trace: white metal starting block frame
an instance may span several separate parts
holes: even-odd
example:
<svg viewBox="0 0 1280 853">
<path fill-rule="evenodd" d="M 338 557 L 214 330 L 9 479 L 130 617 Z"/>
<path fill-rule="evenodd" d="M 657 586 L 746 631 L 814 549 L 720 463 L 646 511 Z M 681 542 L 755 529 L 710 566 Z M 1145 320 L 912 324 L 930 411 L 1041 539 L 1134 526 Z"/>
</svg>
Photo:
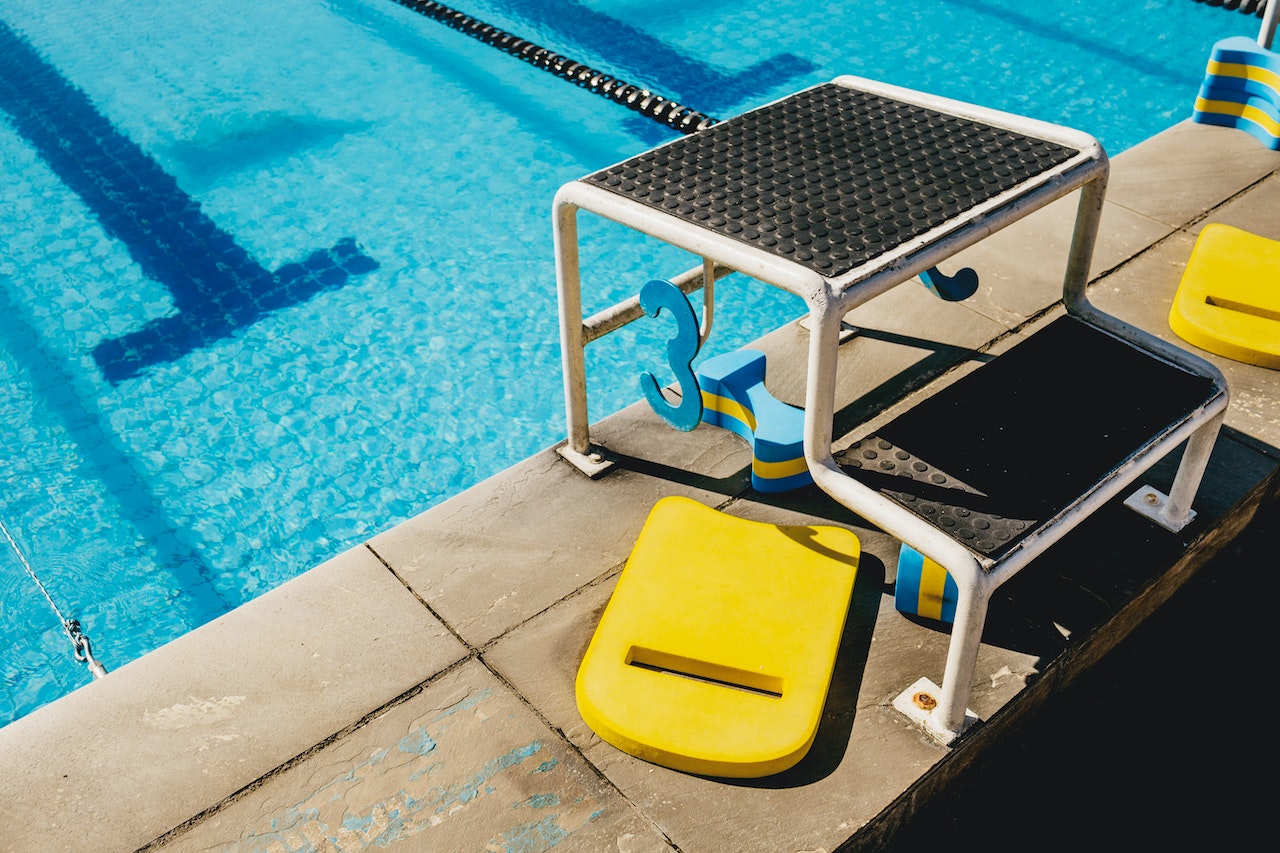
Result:
<svg viewBox="0 0 1280 853">
<path fill-rule="evenodd" d="M 607 453 L 592 445 L 587 417 L 584 345 L 643 314 L 632 299 L 583 322 L 577 231 L 578 210 L 599 215 L 702 257 L 705 263 L 672 279 L 685 293 L 735 270 L 804 298 L 810 307 L 805 423 L 805 459 L 816 484 L 838 502 L 944 567 L 960 590 L 941 689 L 924 679 L 908 687 L 894 704 L 942 744 L 950 744 L 977 719 L 967 707 L 989 601 L 994 591 L 1103 505 L 1127 490 L 1146 470 L 1186 441 L 1187 445 L 1169 496 L 1142 486 L 1129 505 L 1169 530 L 1178 531 L 1192 519 L 1191 507 L 1227 408 L 1227 387 L 1221 373 L 1208 362 L 1094 308 L 1085 294 L 1101 214 L 1110 164 L 1100 144 L 1090 135 L 1055 125 L 847 75 L 666 144 L 615 167 L 562 186 L 555 198 L 553 212 L 568 437 L 559 452 L 593 478 L 609 468 Z M 1058 514 L 997 558 L 986 557 L 841 469 L 832 453 L 837 359 L 844 316 L 863 303 L 931 269 L 998 230 L 1079 189 L 1080 194 L 1061 298 L 1068 314 L 1160 360 L 1211 381 L 1214 390 L 1205 404 L 1183 415 Z M 919 228 L 907 220 L 929 197 L 931 180 L 906 189 L 907 214 L 886 204 L 876 209 L 901 213 L 883 245 L 827 272 L 791 244 L 754 240 L 732 232 L 734 215 L 694 192 L 662 197 L 632 191 L 636 174 L 627 164 L 650 165 L 698 146 L 733 157 L 744 133 L 755 147 L 772 132 L 786 136 L 776 157 L 797 156 L 796 170 L 818 168 L 824 180 L 848 180 L 869 190 L 872 206 L 886 195 L 886 188 L 864 180 L 866 163 L 899 156 L 901 140 L 895 128 L 908 126 L 945 161 L 955 126 L 981 139 L 1042 142 L 1051 155 L 993 189 L 986 175 L 970 176 L 974 193 Z M 848 141 L 864 102 L 891 131 Z M 824 111 L 845 124 L 827 142 L 846 148 L 832 155 L 828 143 L 806 152 L 805 139 L 823 136 Z M 940 123 L 934 138 L 920 128 L 922 115 Z M 834 236 L 817 248 L 837 253 L 842 249 Z M 803 112 L 798 138 L 785 124 Z M 785 192 L 774 196 L 784 207 L 792 201 Z M 775 204 L 752 221 L 777 213 Z M 863 198 L 852 185 L 849 198 Z M 857 162 L 846 160 L 852 145 Z"/>
</svg>

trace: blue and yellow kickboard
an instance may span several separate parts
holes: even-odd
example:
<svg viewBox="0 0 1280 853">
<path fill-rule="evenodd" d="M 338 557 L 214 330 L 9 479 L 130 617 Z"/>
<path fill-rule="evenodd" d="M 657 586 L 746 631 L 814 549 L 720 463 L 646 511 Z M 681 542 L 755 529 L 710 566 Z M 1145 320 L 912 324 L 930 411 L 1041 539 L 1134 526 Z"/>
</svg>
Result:
<svg viewBox="0 0 1280 853">
<path fill-rule="evenodd" d="M 900 549 L 895 586 L 895 608 L 900 612 L 949 623 L 954 622 L 958 591 L 957 585 L 944 568 L 904 543 Z"/>
<path fill-rule="evenodd" d="M 1261 46 L 1243 35 L 1216 42 L 1207 66 L 1206 75 L 1195 103 L 1192 119 L 1198 123 L 1230 127 L 1248 132 L 1269 148 L 1280 151 L 1280 55 Z"/>
<path fill-rule="evenodd" d="M 804 411 L 775 399 L 765 387 L 766 357 L 761 351 L 744 349 L 709 358 L 696 370 L 703 404 L 702 422 L 735 432 L 753 446 L 752 485 L 759 492 L 774 493 L 805 487 L 813 482 L 805 462 L 803 449 Z"/>
</svg>

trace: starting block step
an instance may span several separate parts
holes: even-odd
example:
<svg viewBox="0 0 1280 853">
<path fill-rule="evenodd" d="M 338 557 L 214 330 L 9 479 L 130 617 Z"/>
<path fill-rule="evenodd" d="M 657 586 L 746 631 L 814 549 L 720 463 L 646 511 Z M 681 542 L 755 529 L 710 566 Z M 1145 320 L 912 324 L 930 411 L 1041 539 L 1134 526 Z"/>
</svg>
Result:
<svg viewBox="0 0 1280 853">
<path fill-rule="evenodd" d="M 875 489 L 981 555 L 997 560 L 1142 450 L 1221 395 L 1212 380 L 1151 356 L 1105 331 L 1070 316 L 1062 316 L 1000 356 L 936 392 L 835 456 L 848 475 Z"/>
<path fill-rule="evenodd" d="M 828 526 L 781 526 L 733 517 L 681 496 L 659 500 L 649 515 L 585 654 L 576 679 L 577 706 L 585 722 L 606 742 L 640 759 L 685 772 L 717 777 L 749 778 L 776 774 L 798 763 L 811 747 L 821 718 L 852 593 L 860 552 L 860 541 L 850 530 Z"/>
</svg>

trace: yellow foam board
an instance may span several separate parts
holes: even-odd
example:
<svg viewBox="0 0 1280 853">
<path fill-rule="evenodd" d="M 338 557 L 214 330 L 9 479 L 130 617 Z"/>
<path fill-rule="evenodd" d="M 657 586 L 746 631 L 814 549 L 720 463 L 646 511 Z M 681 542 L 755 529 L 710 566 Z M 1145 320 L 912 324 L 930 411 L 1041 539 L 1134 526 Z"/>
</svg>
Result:
<svg viewBox="0 0 1280 853">
<path fill-rule="evenodd" d="M 657 502 L 641 532 L 579 667 L 575 693 L 582 718 L 603 740 L 642 760 L 694 774 L 742 778 L 771 775 L 793 766 L 807 753 L 817 732 L 845 622 L 860 555 L 860 543 L 853 532 L 832 526 L 782 526 L 736 518 L 684 497 L 669 497 Z"/>
<path fill-rule="evenodd" d="M 1171 308 L 1169 323 L 1172 330 L 1184 340 L 1206 351 L 1238 361 L 1280 370 L 1280 243 L 1228 225 L 1214 223 L 1205 226 L 1195 243 Z"/>
</svg>

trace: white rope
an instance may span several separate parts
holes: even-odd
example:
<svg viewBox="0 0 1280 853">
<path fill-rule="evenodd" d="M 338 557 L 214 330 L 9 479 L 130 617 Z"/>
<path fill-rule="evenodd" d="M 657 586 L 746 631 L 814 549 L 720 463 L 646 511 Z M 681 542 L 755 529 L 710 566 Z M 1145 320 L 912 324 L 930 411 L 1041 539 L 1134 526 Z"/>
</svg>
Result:
<svg viewBox="0 0 1280 853">
<path fill-rule="evenodd" d="M 89 638 L 82 633 L 80 623 L 76 620 L 66 618 L 34 571 L 6 524 L 0 519 L 0 530 L 14 554 L 59 619 L 63 630 L 71 642 L 76 660 L 87 664 L 95 679 L 103 677 L 107 670 L 93 655 Z"/>
<path fill-rule="evenodd" d="M 0 529 L 8 543 L 10 548 L 57 616 L 60 622 L 65 628 L 69 620 L 65 617 L 51 597 L 43 584 L 37 576 L 5 523 L 0 519 Z"/>
</svg>

